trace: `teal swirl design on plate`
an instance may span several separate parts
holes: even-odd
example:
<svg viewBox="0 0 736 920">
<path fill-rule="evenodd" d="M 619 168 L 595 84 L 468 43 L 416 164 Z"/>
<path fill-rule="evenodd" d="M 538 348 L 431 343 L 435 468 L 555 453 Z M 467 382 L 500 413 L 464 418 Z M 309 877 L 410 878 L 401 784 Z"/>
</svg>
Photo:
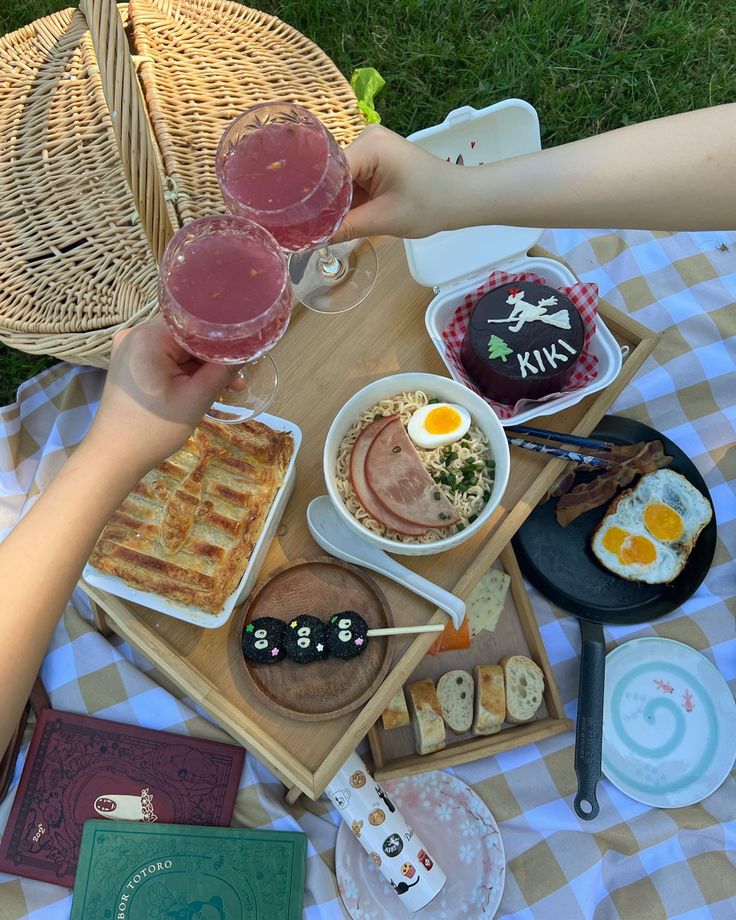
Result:
<svg viewBox="0 0 736 920">
<path fill-rule="evenodd" d="M 676 665 L 669 663 L 645 662 L 622 676 L 615 687 L 611 700 L 611 716 L 612 726 L 625 747 L 644 760 L 659 761 L 673 755 L 686 739 L 689 719 L 706 720 L 706 740 L 697 760 L 685 774 L 669 783 L 653 783 L 639 781 L 615 767 L 606 757 L 603 768 L 608 775 L 613 774 L 630 787 L 644 793 L 668 794 L 678 791 L 701 777 L 715 753 L 718 740 L 718 725 L 715 710 L 704 687 L 691 673 Z M 637 714 L 637 718 L 653 725 L 666 713 L 673 721 L 672 730 L 664 742 L 656 746 L 648 746 L 631 735 L 622 716 L 624 699 L 634 681 L 648 674 L 659 676 L 665 672 L 681 680 L 685 688 L 697 694 L 700 713 L 685 713 L 681 705 L 672 698 L 656 696 L 648 700 Z"/>
</svg>

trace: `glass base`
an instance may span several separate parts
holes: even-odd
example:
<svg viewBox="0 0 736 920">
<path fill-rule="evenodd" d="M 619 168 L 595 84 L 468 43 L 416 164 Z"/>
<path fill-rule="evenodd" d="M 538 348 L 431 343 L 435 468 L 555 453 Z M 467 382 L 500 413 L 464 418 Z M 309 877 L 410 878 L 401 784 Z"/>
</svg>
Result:
<svg viewBox="0 0 736 920">
<path fill-rule="evenodd" d="M 377 275 L 377 256 L 374 248 L 369 240 L 361 239 L 300 253 L 292 253 L 289 260 L 289 272 L 295 297 L 306 307 L 315 312 L 330 314 L 342 313 L 354 308 L 365 300 L 373 288 Z"/>
<path fill-rule="evenodd" d="M 233 424 L 247 421 L 265 412 L 272 404 L 278 388 L 278 373 L 276 365 L 271 355 L 267 353 L 245 364 L 241 369 L 232 385 L 221 396 L 221 400 L 214 403 L 212 407 L 206 414 L 207 418 L 227 424 Z"/>
</svg>

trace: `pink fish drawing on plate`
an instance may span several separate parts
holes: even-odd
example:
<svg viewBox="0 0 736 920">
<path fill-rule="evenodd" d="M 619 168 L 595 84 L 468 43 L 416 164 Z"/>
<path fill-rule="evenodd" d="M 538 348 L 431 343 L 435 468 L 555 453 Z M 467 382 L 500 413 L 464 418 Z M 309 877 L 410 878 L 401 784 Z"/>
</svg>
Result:
<svg viewBox="0 0 736 920">
<path fill-rule="evenodd" d="M 656 686 L 663 692 L 671 694 L 673 693 L 673 687 L 667 682 L 663 680 L 654 679 L 653 681 Z"/>
<path fill-rule="evenodd" d="M 688 713 L 693 711 L 695 707 L 694 706 L 693 699 L 692 695 L 689 690 L 685 690 L 683 697 L 683 701 L 682 706 Z"/>
</svg>

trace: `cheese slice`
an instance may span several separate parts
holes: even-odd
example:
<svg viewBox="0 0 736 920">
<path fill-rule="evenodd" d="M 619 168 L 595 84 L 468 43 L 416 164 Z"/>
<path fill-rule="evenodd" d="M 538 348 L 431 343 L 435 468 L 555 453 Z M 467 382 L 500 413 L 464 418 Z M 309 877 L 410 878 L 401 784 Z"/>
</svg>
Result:
<svg viewBox="0 0 736 920">
<path fill-rule="evenodd" d="M 494 632 L 504 606 L 510 583 L 510 576 L 501 570 L 491 568 L 480 580 L 470 595 L 466 603 L 466 618 L 469 623 L 471 638 L 475 636 L 483 629 Z"/>
</svg>

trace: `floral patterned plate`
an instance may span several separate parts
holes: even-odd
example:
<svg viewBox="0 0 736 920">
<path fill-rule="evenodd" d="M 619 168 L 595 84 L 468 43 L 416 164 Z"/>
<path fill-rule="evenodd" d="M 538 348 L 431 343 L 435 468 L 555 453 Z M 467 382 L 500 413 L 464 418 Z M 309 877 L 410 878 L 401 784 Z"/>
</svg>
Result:
<svg viewBox="0 0 736 920">
<path fill-rule="evenodd" d="M 505 857 L 499 830 L 489 809 L 469 786 L 448 773 L 436 772 L 386 782 L 382 784 L 417 835 L 428 844 L 448 879 L 445 887 L 426 907 L 415 913 L 409 913 L 346 824 L 341 825 L 336 844 L 336 871 L 338 885 L 346 911 L 355 920 L 398 920 L 402 917 L 415 917 L 430 920 L 457 920 L 461 917 L 486 920 L 493 917 L 500 903 L 504 885 Z"/>
<path fill-rule="evenodd" d="M 606 659 L 602 767 L 609 780 L 631 798 L 648 805 L 665 808 L 683 807 L 700 801 L 716 790 L 728 776 L 736 757 L 736 704 L 724 677 L 702 654 L 682 643 L 658 637 L 646 637 L 624 643 L 608 654 Z"/>
</svg>

